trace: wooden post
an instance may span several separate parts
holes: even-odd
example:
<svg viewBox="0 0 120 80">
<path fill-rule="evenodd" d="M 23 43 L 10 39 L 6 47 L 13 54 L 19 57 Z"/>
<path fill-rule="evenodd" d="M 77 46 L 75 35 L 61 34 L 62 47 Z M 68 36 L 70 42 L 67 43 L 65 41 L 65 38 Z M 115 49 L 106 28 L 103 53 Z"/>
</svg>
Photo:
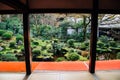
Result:
<svg viewBox="0 0 120 80">
<path fill-rule="evenodd" d="M 29 20 L 29 13 L 25 12 L 23 14 L 23 23 L 24 37 L 24 43 L 25 53 L 25 57 L 26 71 L 26 75 L 30 75 L 31 73 L 31 54 L 30 41 L 30 33 Z"/>
<path fill-rule="evenodd" d="M 96 55 L 96 48 L 97 38 L 97 34 L 98 20 L 98 0 L 93 0 L 93 12 L 91 14 L 91 34 L 90 47 L 90 56 L 89 69 L 90 74 L 91 73 L 95 73 L 95 69 Z"/>
</svg>

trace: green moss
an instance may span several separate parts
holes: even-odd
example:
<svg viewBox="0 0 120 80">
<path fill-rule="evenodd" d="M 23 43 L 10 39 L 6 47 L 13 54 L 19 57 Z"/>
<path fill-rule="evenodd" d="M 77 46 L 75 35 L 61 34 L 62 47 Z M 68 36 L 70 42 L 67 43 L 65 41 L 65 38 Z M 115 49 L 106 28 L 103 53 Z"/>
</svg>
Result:
<svg viewBox="0 0 120 80">
<path fill-rule="evenodd" d="M 6 40 L 10 40 L 12 38 L 13 32 L 9 31 L 5 32 L 2 36 L 2 39 Z"/>
</svg>

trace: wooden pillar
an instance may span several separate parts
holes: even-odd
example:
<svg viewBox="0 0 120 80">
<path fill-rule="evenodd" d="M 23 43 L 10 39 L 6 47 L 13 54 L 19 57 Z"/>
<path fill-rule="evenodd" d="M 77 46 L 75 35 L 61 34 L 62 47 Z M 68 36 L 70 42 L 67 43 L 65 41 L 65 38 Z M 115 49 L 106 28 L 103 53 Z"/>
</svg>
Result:
<svg viewBox="0 0 120 80">
<path fill-rule="evenodd" d="M 96 48 L 97 38 L 97 34 L 98 20 L 98 0 L 93 0 L 93 10 L 91 14 L 91 34 L 90 47 L 90 56 L 89 69 L 90 74 L 91 73 L 95 73 L 95 69 L 96 55 Z"/>
<path fill-rule="evenodd" d="M 24 37 L 24 43 L 25 53 L 25 57 L 26 71 L 26 75 L 30 75 L 31 73 L 31 54 L 30 41 L 30 33 L 29 20 L 29 13 L 25 12 L 23 14 L 23 23 Z"/>
</svg>

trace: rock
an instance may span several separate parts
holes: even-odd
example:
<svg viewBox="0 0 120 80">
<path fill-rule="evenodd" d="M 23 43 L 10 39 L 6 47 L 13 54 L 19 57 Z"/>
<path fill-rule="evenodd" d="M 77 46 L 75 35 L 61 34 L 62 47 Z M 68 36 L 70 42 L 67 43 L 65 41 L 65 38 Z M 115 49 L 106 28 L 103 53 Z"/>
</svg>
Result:
<svg viewBox="0 0 120 80">
<path fill-rule="evenodd" d="M 23 43 L 23 41 L 19 40 L 17 44 L 20 45 L 24 44 Z"/>
<path fill-rule="evenodd" d="M 0 50 L 1 52 L 4 48 L 0 46 Z"/>
</svg>

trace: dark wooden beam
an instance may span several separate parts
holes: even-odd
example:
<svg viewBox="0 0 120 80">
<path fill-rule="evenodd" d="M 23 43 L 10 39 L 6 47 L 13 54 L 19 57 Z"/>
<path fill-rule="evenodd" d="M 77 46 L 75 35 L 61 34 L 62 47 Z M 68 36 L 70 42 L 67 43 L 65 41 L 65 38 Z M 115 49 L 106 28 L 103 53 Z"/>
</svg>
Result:
<svg viewBox="0 0 120 80">
<path fill-rule="evenodd" d="M 96 48 L 97 38 L 97 34 L 98 20 L 98 0 L 93 0 L 93 12 L 91 14 L 91 34 L 90 47 L 90 56 L 89 69 L 90 74 L 91 73 L 95 73 L 95 69 L 96 55 Z"/>
<path fill-rule="evenodd" d="M 25 57 L 26 71 L 26 75 L 30 75 L 31 73 L 31 54 L 30 41 L 30 32 L 29 19 L 29 13 L 28 12 L 24 12 L 23 15 L 23 25 L 24 29 L 23 27 L 24 33 L 24 43 L 25 53 Z"/>
<path fill-rule="evenodd" d="M 120 9 L 99 9 L 99 12 L 97 13 L 102 14 L 120 14 Z"/>
<path fill-rule="evenodd" d="M 90 9 L 30 9 L 29 12 L 32 13 L 91 13 L 93 11 Z"/>
<path fill-rule="evenodd" d="M 21 9 L 26 9 L 26 5 L 24 4 L 19 0 L 0 0 L 0 2 L 9 6 L 13 8 L 18 10 Z"/>
<path fill-rule="evenodd" d="M 23 14 L 23 11 L 21 10 L 0 10 L 0 14 Z"/>
<path fill-rule="evenodd" d="M 94 11 L 90 9 L 29 9 L 29 14 L 39 13 L 37 14 L 42 13 L 86 13 L 90 14 Z M 99 9 L 98 12 L 100 14 L 119 14 L 120 12 L 120 10 L 118 9 Z M 25 11 L 22 10 L 0 10 L 0 14 L 21 14 Z"/>
</svg>

